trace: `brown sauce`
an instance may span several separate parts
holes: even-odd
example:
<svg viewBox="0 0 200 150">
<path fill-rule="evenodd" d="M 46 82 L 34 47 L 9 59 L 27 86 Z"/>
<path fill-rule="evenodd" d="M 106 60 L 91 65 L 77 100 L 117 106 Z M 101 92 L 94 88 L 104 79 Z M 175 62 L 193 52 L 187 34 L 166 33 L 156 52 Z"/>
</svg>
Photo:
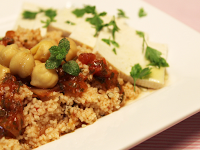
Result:
<svg viewBox="0 0 200 150">
<path fill-rule="evenodd" d="M 18 137 L 20 134 L 22 129 L 23 121 L 23 102 L 19 99 L 14 98 L 15 93 L 19 93 L 19 89 L 22 84 L 23 83 L 17 82 L 15 77 L 9 74 L 8 74 L 1 85 L 0 84 L 0 88 L 5 88 L 9 87 L 8 91 L 7 91 L 0 93 L 0 138 L 4 136 L 9 137 Z M 12 94 L 10 94 L 6 93 L 8 92 Z"/>
<path fill-rule="evenodd" d="M 15 32 L 13 31 L 7 31 L 5 37 L 4 37 L 0 40 L 0 44 L 5 46 L 10 45 L 14 43 L 14 38 Z"/>
</svg>

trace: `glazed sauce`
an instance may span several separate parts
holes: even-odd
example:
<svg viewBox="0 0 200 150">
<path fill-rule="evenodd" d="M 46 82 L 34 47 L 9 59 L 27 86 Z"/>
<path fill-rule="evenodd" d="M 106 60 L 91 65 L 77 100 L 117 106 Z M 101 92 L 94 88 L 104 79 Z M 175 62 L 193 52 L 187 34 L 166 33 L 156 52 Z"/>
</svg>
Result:
<svg viewBox="0 0 200 150">
<path fill-rule="evenodd" d="M 88 88 L 86 80 L 88 78 L 81 73 L 80 72 L 78 76 L 73 76 L 63 71 L 62 66 L 55 70 L 57 71 L 59 78 L 57 85 L 54 88 L 50 89 L 38 89 L 33 87 L 29 84 L 30 80 L 17 78 L 20 82 L 21 81 L 28 86 L 29 86 L 33 93 L 33 97 L 35 97 L 44 101 L 47 100 L 50 95 L 53 91 L 65 93 L 63 94 L 75 97 L 81 96 L 87 89 Z M 89 74 L 93 75 L 95 81 L 91 81 L 96 83 L 102 87 L 102 90 L 107 90 L 116 87 L 118 87 L 120 91 L 120 94 L 123 94 L 123 90 L 121 86 L 118 82 L 118 71 L 109 69 L 107 64 L 105 58 L 97 59 L 95 54 L 91 53 L 83 53 L 79 55 L 78 59 L 84 64 L 88 65 L 89 67 Z"/>
<path fill-rule="evenodd" d="M 50 93 L 54 91 L 61 92 L 67 95 L 76 97 L 82 95 L 86 91 L 88 87 L 87 82 L 87 76 L 85 76 L 81 73 L 77 76 L 73 76 L 63 71 L 62 67 L 56 69 L 58 74 L 59 78 L 57 85 L 51 89 L 38 89 L 31 87 L 28 81 L 30 80 L 29 78 L 22 80 L 18 77 L 17 78 L 9 74 L 6 77 L 0 87 L 1 88 L 9 87 L 9 93 L 13 93 L 9 95 L 5 93 L 0 93 L 0 138 L 6 136 L 4 137 L 8 137 L 17 138 L 21 133 L 22 127 L 24 119 L 23 116 L 23 104 L 22 100 L 18 99 L 14 99 L 14 95 L 19 92 L 19 89 L 21 85 L 25 84 L 31 88 L 34 93 L 33 97 L 36 97 L 42 100 L 48 97 L 49 98 Z M 118 77 L 118 72 L 115 70 L 109 69 L 105 59 L 103 58 L 97 60 L 96 55 L 90 53 L 84 53 L 79 55 L 78 59 L 84 64 L 89 65 L 89 74 L 93 75 L 94 79 L 94 82 L 98 82 L 101 86 L 103 90 L 107 90 L 113 88 L 117 86 L 119 89 L 121 94 L 123 93 L 123 89 L 119 84 L 117 79 Z"/>
<path fill-rule="evenodd" d="M 89 70 L 91 75 L 92 74 L 94 78 L 94 79 L 102 85 L 103 90 L 107 90 L 117 86 L 120 90 L 120 94 L 123 93 L 123 88 L 122 90 L 121 84 L 120 86 L 117 79 L 118 77 L 118 72 L 115 70 L 113 70 L 109 69 L 107 64 L 105 58 L 97 59 L 95 54 L 91 53 L 83 53 L 79 55 L 78 59 L 84 64 L 89 65 Z"/>
<path fill-rule="evenodd" d="M 20 86 L 22 86 L 22 83 L 17 81 L 15 77 L 9 74 L 8 74 L 3 81 L 3 82 L 0 86 L 0 88 L 10 87 L 8 88 L 10 94 L 8 96 L 7 92 L 4 92 L 0 93 L 0 138 L 4 136 L 6 137 L 10 137 L 14 138 L 18 137 L 21 133 L 23 122 L 23 102 L 19 99 L 14 98 L 15 93 L 18 93 L 19 91 Z"/>
<path fill-rule="evenodd" d="M 95 54 L 89 53 L 82 53 L 84 54 L 80 54 L 78 58 L 83 64 L 89 65 L 89 73 L 92 74 L 96 82 L 98 82 L 98 84 L 101 84 L 103 90 L 107 90 L 113 88 L 117 86 L 120 90 L 120 94 L 124 93 L 122 88 L 119 84 L 117 79 L 118 77 L 118 72 L 115 70 L 113 70 L 109 69 L 105 59 L 104 58 L 98 59 L 97 59 Z M 81 96 L 83 92 L 85 92 L 86 91 L 88 87 L 86 82 L 87 78 L 86 76 L 85 76 L 81 73 L 80 72 L 78 76 L 74 76 L 67 74 L 69 73 L 64 72 L 62 68 L 61 67 L 55 71 L 57 71 L 59 78 L 59 80 L 57 86 L 50 90 L 62 92 L 66 95 L 72 96 L 74 97 Z"/>
<path fill-rule="evenodd" d="M 14 39 L 13 38 L 15 34 L 15 32 L 13 31 L 7 31 L 5 37 L 4 37 L 0 40 L 0 44 L 5 46 L 10 45 L 14 43 Z"/>
<path fill-rule="evenodd" d="M 63 92 L 66 95 L 75 96 L 73 97 L 81 96 L 82 93 L 86 91 L 88 87 L 85 81 L 86 81 L 86 77 L 84 76 L 83 76 L 80 72 L 78 76 L 74 76 L 67 74 L 69 73 L 64 72 L 62 68 L 61 68 L 57 69 L 57 71 L 59 76 L 59 80 L 56 88 L 57 88 L 59 87 L 59 91 Z"/>
</svg>

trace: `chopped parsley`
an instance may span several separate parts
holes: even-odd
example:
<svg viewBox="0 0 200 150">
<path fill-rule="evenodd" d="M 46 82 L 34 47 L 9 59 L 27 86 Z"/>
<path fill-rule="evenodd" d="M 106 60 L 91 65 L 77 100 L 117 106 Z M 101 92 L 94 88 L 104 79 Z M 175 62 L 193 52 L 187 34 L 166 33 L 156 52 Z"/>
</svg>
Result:
<svg viewBox="0 0 200 150">
<path fill-rule="evenodd" d="M 115 17 L 113 17 L 113 19 L 109 22 L 107 26 L 112 26 L 112 31 L 111 29 L 112 37 L 112 41 L 109 37 L 109 39 L 103 39 L 101 40 L 109 45 L 111 45 L 111 43 L 114 47 L 112 51 L 116 54 L 117 54 L 116 49 L 117 48 L 119 48 L 119 44 L 115 41 L 115 33 L 119 31 L 120 30 L 117 25 L 115 19 Z"/>
<path fill-rule="evenodd" d="M 112 31 L 113 40 L 115 37 L 115 32 L 119 31 L 119 29 L 116 23 L 115 18 L 114 16 L 113 19 L 108 23 L 104 24 L 103 20 L 100 18 L 106 15 L 108 14 L 105 12 L 97 13 L 96 8 L 97 7 L 93 6 L 85 5 L 87 6 L 83 6 L 85 7 L 81 9 L 76 9 L 71 12 L 75 15 L 77 16 L 75 17 L 84 17 L 82 16 L 86 13 L 92 14 L 94 16 L 86 18 L 86 22 L 87 21 L 92 25 L 93 25 L 96 30 L 96 32 L 94 36 L 97 36 L 100 30 L 101 31 L 104 27 L 113 26 L 111 33 Z M 120 11 L 120 14 L 124 13 L 121 9 Z"/>
<path fill-rule="evenodd" d="M 161 57 L 161 54 L 163 54 L 159 51 L 155 49 L 148 46 L 147 45 L 145 56 L 145 58 L 149 60 L 150 62 L 150 64 L 148 65 L 154 66 L 158 66 L 159 68 L 162 67 L 169 67 L 169 65 L 163 57 Z"/>
<path fill-rule="evenodd" d="M 96 7 L 95 6 L 85 5 L 84 8 L 78 9 L 73 10 L 72 12 L 75 16 L 76 14 L 76 17 L 83 17 L 84 14 L 87 13 L 95 14 L 96 10 Z"/>
<path fill-rule="evenodd" d="M 61 39 L 58 46 L 53 46 L 49 49 L 50 53 L 51 53 L 49 58 L 46 62 L 45 65 L 46 69 L 53 69 L 57 68 L 61 65 L 62 61 L 66 61 L 65 62 L 62 66 L 63 70 L 69 74 L 74 76 L 78 76 L 80 71 L 80 69 L 77 63 L 75 62 L 77 61 L 72 60 L 67 62 L 65 59 L 67 54 L 68 54 L 70 48 L 70 44 L 68 40 L 66 38 L 62 38 L 64 39 Z"/>
<path fill-rule="evenodd" d="M 95 12 L 93 15 L 94 16 L 90 18 L 86 18 L 86 22 L 87 21 L 91 24 L 93 25 L 96 30 L 96 32 L 94 36 L 97 36 L 98 34 L 103 28 L 104 27 L 108 26 L 108 24 L 104 24 L 103 20 L 99 17 L 101 17 L 106 15 L 108 13 L 104 12 L 100 13 L 99 14 Z"/>
<path fill-rule="evenodd" d="M 111 42 L 110 37 L 109 39 L 102 39 L 102 41 L 109 45 L 112 45 L 110 44 Z"/>
<path fill-rule="evenodd" d="M 142 17 L 148 16 L 147 15 L 146 11 L 142 8 L 140 8 L 138 12 L 138 16 L 141 18 Z"/>
<path fill-rule="evenodd" d="M 84 17 L 82 16 L 86 13 L 84 9 L 76 9 L 73 11 L 71 12 L 73 13 L 77 16 L 75 17 Z"/>
<path fill-rule="evenodd" d="M 118 18 L 130 18 L 128 17 L 127 17 L 125 13 L 122 9 L 118 9 L 118 15 L 117 13 Z"/>
<path fill-rule="evenodd" d="M 35 19 L 37 14 L 42 13 L 44 13 L 47 18 L 48 16 L 48 19 L 44 21 L 45 20 L 41 20 L 42 23 L 44 23 L 44 27 L 43 25 L 44 28 L 48 27 L 51 22 L 56 22 L 56 20 L 54 19 L 57 14 L 56 10 L 51 9 L 43 10 L 45 9 L 41 9 L 37 12 L 27 11 L 27 10 L 22 13 L 23 18 L 26 19 Z"/>
<path fill-rule="evenodd" d="M 26 10 L 28 11 L 24 11 L 22 14 L 24 19 L 35 19 L 36 15 L 40 12 L 33 12 Z"/>
<path fill-rule="evenodd" d="M 115 53 L 113 54 L 117 54 L 116 49 L 117 48 L 114 48 L 111 50 Z"/>
<path fill-rule="evenodd" d="M 57 15 L 56 10 L 54 10 L 50 8 L 51 9 L 43 10 L 41 11 L 45 13 L 45 17 L 46 16 L 50 18 L 50 20 L 54 20 L 55 16 Z"/>
<path fill-rule="evenodd" d="M 68 20 L 64 22 L 71 25 L 77 25 L 75 23 Z"/>
<path fill-rule="evenodd" d="M 143 68 L 139 65 L 141 64 L 135 64 L 131 69 L 131 70 L 130 74 L 134 81 L 134 90 L 135 92 L 135 88 L 137 79 L 141 79 L 145 77 L 151 73 L 151 69 L 149 67 L 142 69 Z"/>
<path fill-rule="evenodd" d="M 115 18 L 113 15 L 113 19 L 109 22 L 109 26 L 113 26 L 112 30 L 111 33 L 112 31 L 112 36 L 115 41 L 115 33 L 119 31 L 120 30 L 116 23 Z"/>
<path fill-rule="evenodd" d="M 102 39 L 102 41 L 109 45 L 111 45 L 111 43 L 114 47 L 112 51 L 116 54 L 117 54 L 116 49 L 116 47 L 119 48 L 119 44 L 114 40 L 111 40 L 110 38 L 108 39 Z"/>
<path fill-rule="evenodd" d="M 103 41 L 110 45 L 109 43 L 112 43 L 115 47 L 113 50 L 113 51 L 116 55 L 116 47 L 120 47 L 119 46 L 119 45 L 115 40 L 115 33 L 119 31 L 120 30 L 116 23 L 114 15 L 113 18 L 109 23 L 104 23 L 102 19 L 100 18 L 106 15 L 108 14 L 105 12 L 97 13 L 96 8 L 95 6 L 91 6 L 87 5 L 83 7 L 85 8 L 80 9 L 76 9 L 71 12 L 75 15 L 77 16 L 75 17 L 84 17 L 82 16 L 86 13 L 92 14 L 94 16 L 86 18 L 86 22 L 87 20 L 96 30 L 94 36 L 98 36 L 99 32 L 105 27 L 109 27 L 113 28 L 111 29 L 112 39 L 114 40 L 106 39 L 102 39 L 102 41 Z M 121 17 L 126 17 L 124 11 L 123 11 L 120 9 L 118 9 L 118 16 Z"/>
<path fill-rule="evenodd" d="M 108 39 L 102 39 L 102 41 L 103 41 L 109 45 L 111 45 L 111 44 L 115 46 L 115 47 L 119 47 L 119 44 L 115 41 L 110 39 L 110 38 Z"/>
<path fill-rule="evenodd" d="M 142 38 L 143 38 L 143 50 L 144 52 L 144 47 L 145 43 L 147 45 L 145 54 L 145 58 L 150 61 L 150 64 L 148 65 L 154 66 L 158 66 L 159 68 L 162 67 L 169 67 L 169 65 L 166 60 L 162 57 L 161 56 L 162 53 L 159 51 L 149 46 L 148 45 L 145 39 L 145 33 L 141 31 L 136 31 L 136 34 Z"/>
<path fill-rule="evenodd" d="M 45 21 L 40 21 L 45 24 L 45 25 L 42 27 L 47 28 L 51 22 L 56 22 L 56 20 L 54 19 L 56 15 L 57 15 L 56 10 L 50 9 L 46 9 L 48 10 L 43 10 L 41 11 L 45 13 L 45 17 L 46 16 L 49 18 Z"/>
<path fill-rule="evenodd" d="M 142 38 L 143 38 L 142 51 L 143 53 L 144 51 L 144 44 L 146 43 L 145 39 L 145 35 L 144 32 L 140 31 L 136 31 L 137 36 L 138 35 Z"/>
<path fill-rule="evenodd" d="M 90 17 L 86 18 L 86 22 L 87 21 L 91 24 L 93 25 L 96 30 L 96 32 L 94 36 L 97 36 L 99 32 L 100 31 L 101 31 L 103 27 L 108 26 L 108 24 L 104 24 L 102 19 L 101 18 L 101 17 L 106 15 L 107 13 L 105 12 L 97 13 L 96 8 L 97 7 L 93 6 L 85 5 L 87 6 L 83 6 L 85 7 L 81 9 L 76 9 L 71 12 L 75 15 L 77 16 L 75 17 L 84 17 L 82 16 L 86 13 L 94 15 L 93 16 L 89 18 Z"/>
</svg>

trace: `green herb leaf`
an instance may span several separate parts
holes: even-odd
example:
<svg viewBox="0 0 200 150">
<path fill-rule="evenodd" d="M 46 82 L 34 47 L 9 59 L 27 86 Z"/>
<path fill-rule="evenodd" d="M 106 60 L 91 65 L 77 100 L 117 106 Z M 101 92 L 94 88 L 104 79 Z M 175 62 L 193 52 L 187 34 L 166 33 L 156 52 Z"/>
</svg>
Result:
<svg viewBox="0 0 200 150">
<path fill-rule="evenodd" d="M 147 16 L 147 14 L 143 8 L 140 8 L 138 14 L 138 15 L 140 18 L 146 16 Z"/>
<path fill-rule="evenodd" d="M 158 66 L 159 68 L 162 67 L 169 67 L 169 65 L 164 58 L 161 57 L 161 54 L 163 54 L 159 51 L 148 46 L 146 41 L 145 38 L 145 33 L 141 31 L 136 31 L 136 34 L 140 36 L 142 39 L 143 37 L 143 43 L 142 48 L 143 46 L 142 50 L 144 53 L 144 44 L 146 44 L 147 45 L 146 50 L 145 56 L 147 60 L 148 59 L 150 62 L 150 64 L 148 65 L 154 66 Z"/>
<path fill-rule="evenodd" d="M 85 13 L 85 9 L 76 9 L 71 12 L 77 16 L 75 17 L 83 17 L 83 16 Z"/>
<path fill-rule="evenodd" d="M 106 12 L 103 12 L 99 14 L 95 13 L 94 16 L 90 18 L 86 18 L 86 22 L 87 20 L 90 24 L 94 25 L 94 27 L 96 30 L 96 32 L 94 36 L 97 36 L 99 32 L 100 31 L 101 31 L 103 27 L 108 26 L 108 24 L 103 24 L 103 20 L 99 17 L 102 16 L 103 16 L 107 14 Z"/>
<path fill-rule="evenodd" d="M 145 77 L 151 73 L 150 69 L 151 71 L 151 69 L 147 67 L 147 68 L 142 69 L 138 77 L 139 78 L 141 79 Z"/>
<path fill-rule="evenodd" d="M 159 51 L 148 46 L 147 46 L 145 55 L 146 59 L 147 59 L 151 62 L 150 63 L 149 65 L 156 66 L 160 67 L 158 68 L 163 67 L 169 67 L 169 65 L 164 58 L 161 57 L 161 54 L 163 54 Z"/>
<path fill-rule="evenodd" d="M 48 10 L 42 10 L 40 11 L 45 13 L 45 17 L 46 16 L 49 18 L 45 21 L 40 21 L 45 24 L 43 27 L 43 28 L 47 28 L 50 24 L 52 22 L 56 22 L 56 20 L 54 20 L 55 16 L 57 15 L 56 10 L 50 9 L 46 9 Z"/>
<path fill-rule="evenodd" d="M 101 24 L 100 25 L 104 22 L 103 21 L 99 16 L 100 15 L 96 14 L 94 16 L 90 18 L 86 18 L 86 21 L 90 22 L 90 24 L 95 25 Z"/>
<path fill-rule="evenodd" d="M 85 7 L 84 5 L 85 12 L 88 13 L 95 14 L 96 12 L 96 6 L 94 6 L 86 5 Z"/>
<path fill-rule="evenodd" d="M 61 40 L 60 41 L 58 46 L 52 46 L 49 50 L 51 54 L 50 55 L 49 59 L 47 60 L 45 65 L 47 69 L 53 69 L 58 68 L 61 64 L 61 62 L 65 59 L 68 52 L 70 48 L 70 44 L 68 40 L 65 38 L 64 38 Z"/>
<path fill-rule="evenodd" d="M 119 31 L 120 30 L 116 23 L 115 18 L 113 15 L 113 19 L 109 22 L 109 25 L 113 26 L 112 32 L 112 36 L 115 41 L 115 32 Z"/>
<path fill-rule="evenodd" d="M 110 38 L 108 39 L 102 39 L 102 41 L 109 45 L 111 45 L 111 43 L 114 47 L 112 51 L 116 54 L 117 54 L 116 51 L 116 47 L 119 48 L 119 45 L 116 41 L 112 40 Z"/>
<path fill-rule="evenodd" d="M 142 38 L 143 38 L 142 51 L 143 53 L 144 51 L 144 44 L 146 43 L 145 38 L 145 33 L 141 31 L 136 31 L 136 34 L 140 36 Z"/>
<path fill-rule="evenodd" d="M 118 17 L 119 18 L 128 18 L 125 13 L 122 9 L 118 9 L 118 15 L 117 13 Z"/>
<path fill-rule="evenodd" d="M 39 13 L 45 13 L 45 16 L 49 17 L 48 18 L 46 21 L 42 20 L 40 21 L 45 24 L 43 27 L 44 28 L 48 27 L 51 22 L 55 22 L 57 20 L 54 20 L 55 16 L 57 15 L 56 10 L 50 9 L 45 10 L 41 9 L 37 12 L 25 11 L 24 10 L 23 15 L 22 13 L 24 19 L 35 19 L 36 15 Z"/>
<path fill-rule="evenodd" d="M 113 53 L 117 55 L 116 48 L 112 48 L 114 49 L 111 51 L 115 52 Z"/>
<path fill-rule="evenodd" d="M 110 39 L 102 39 L 102 41 L 109 45 L 110 45 Z"/>
<path fill-rule="evenodd" d="M 118 26 L 116 24 L 115 19 L 113 16 L 113 20 L 109 21 L 111 22 L 107 24 L 104 24 L 102 19 L 101 18 L 101 17 L 106 15 L 108 13 L 104 12 L 98 13 L 96 12 L 96 8 L 97 7 L 93 6 L 86 5 L 84 8 L 80 9 L 76 9 L 71 12 L 76 15 L 78 17 L 82 17 L 85 13 L 89 13 L 93 14 L 93 17 L 86 18 L 86 22 L 87 21 L 91 24 L 93 25 L 96 30 L 96 32 L 94 36 L 97 36 L 99 32 L 100 31 L 105 27 L 109 26 L 113 26 L 112 32 L 113 40 L 115 36 L 115 32 L 119 30 Z"/>
<path fill-rule="evenodd" d="M 43 28 L 47 28 L 50 24 L 52 22 L 57 22 L 54 20 L 48 19 L 45 21 L 41 20 L 41 22 L 45 24 L 43 27 Z"/>
<path fill-rule="evenodd" d="M 140 31 L 136 31 L 136 34 L 143 38 L 144 38 L 144 34 L 145 36 L 144 32 Z"/>
<path fill-rule="evenodd" d="M 50 57 L 46 62 L 45 65 L 46 69 L 53 69 L 58 68 L 61 64 L 62 60 L 59 60 L 54 57 Z"/>
<path fill-rule="evenodd" d="M 58 46 L 59 48 L 64 49 L 66 50 L 66 54 L 65 55 L 67 54 L 70 48 L 70 42 L 65 38 L 64 38 L 60 40 Z"/>
<path fill-rule="evenodd" d="M 75 23 L 68 20 L 64 22 L 71 25 L 77 25 Z"/>
<path fill-rule="evenodd" d="M 70 61 L 69 61 L 66 63 L 62 65 L 63 70 L 69 74 L 74 76 L 78 76 L 80 71 L 80 69 L 77 63 L 75 62 L 77 61 L 72 60 Z"/>
<path fill-rule="evenodd" d="M 49 50 L 51 54 L 48 60 L 47 60 L 45 65 L 47 69 L 53 69 L 57 68 L 62 64 L 60 63 L 64 60 L 62 59 L 65 59 L 67 52 L 68 54 L 67 49 L 66 51 L 63 47 L 63 49 L 58 46 L 52 46 Z"/>
<path fill-rule="evenodd" d="M 112 44 L 113 45 L 118 48 L 119 48 L 119 45 L 116 41 L 112 40 L 110 41 Z"/>
<path fill-rule="evenodd" d="M 38 13 L 38 12 L 24 11 L 22 14 L 24 19 L 35 19 L 35 18 Z"/>
<path fill-rule="evenodd" d="M 83 17 L 84 14 L 87 13 L 95 14 L 96 13 L 96 9 L 95 11 L 96 7 L 95 6 L 91 6 L 87 5 L 85 6 L 83 7 L 85 8 L 80 9 L 76 9 L 71 12 L 75 15 L 77 16 L 75 17 Z"/>
<path fill-rule="evenodd" d="M 105 12 L 101 12 L 103 13 L 99 13 L 99 16 L 104 16 L 108 14 Z"/>
<path fill-rule="evenodd" d="M 135 92 L 135 88 L 137 79 L 142 78 L 150 74 L 151 73 L 151 69 L 147 67 L 148 68 L 141 69 L 143 68 L 139 65 L 141 64 L 135 64 L 131 69 L 131 70 L 130 74 L 134 81 L 134 90 Z"/>
<path fill-rule="evenodd" d="M 75 61 L 72 60 L 67 62 L 66 61 L 65 59 L 67 54 L 68 54 L 70 47 L 70 42 L 65 38 L 64 38 L 60 40 L 58 46 L 53 46 L 49 49 L 50 53 L 50 56 L 48 60 L 46 61 L 45 65 L 46 69 L 53 69 L 58 68 L 61 64 L 63 60 L 67 63 L 64 63 L 62 66 L 62 67 L 64 71 L 71 75 L 78 76 L 78 75 L 80 71 L 80 69 L 78 65 Z"/>
<path fill-rule="evenodd" d="M 57 14 L 56 11 L 57 10 L 50 9 L 48 9 L 43 12 L 45 12 L 45 16 L 49 17 L 52 22 Z"/>
</svg>

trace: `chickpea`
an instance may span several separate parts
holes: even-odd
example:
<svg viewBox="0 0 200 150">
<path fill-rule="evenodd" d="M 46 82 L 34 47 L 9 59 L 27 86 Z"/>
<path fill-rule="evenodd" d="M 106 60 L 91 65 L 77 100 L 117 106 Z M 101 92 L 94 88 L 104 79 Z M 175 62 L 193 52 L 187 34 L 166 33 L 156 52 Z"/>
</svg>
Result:
<svg viewBox="0 0 200 150">
<path fill-rule="evenodd" d="M 29 77 L 27 76 L 31 75 L 33 69 L 35 65 L 35 61 L 32 54 L 31 54 L 30 50 L 27 49 L 25 50 L 20 51 L 13 56 L 10 62 L 9 68 L 10 68 L 11 73 L 15 75 L 19 75 L 19 77 L 24 78 Z"/>
<path fill-rule="evenodd" d="M 45 63 L 41 63 L 41 64 L 36 65 L 33 70 L 31 77 L 31 81 L 30 84 L 36 87 L 41 88 L 50 88 L 54 87 L 57 83 L 58 81 L 58 77 L 57 73 L 55 69 L 46 69 L 45 67 Z"/>
<path fill-rule="evenodd" d="M 19 50 L 26 50 L 26 48 L 24 47 L 19 47 Z"/>
<path fill-rule="evenodd" d="M 66 56 L 66 61 L 72 60 L 75 56 L 76 57 L 78 49 L 77 48 L 76 44 L 72 39 L 68 38 L 66 38 L 70 43 L 70 49 L 67 55 Z"/>
<path fill-rule="evenodd" d="M 41 41 L 36 45 L 32 48 L 31 49 L 32 54 L 34 55 L 34 59 L 39 60 L 42 62 L 46 62 L 50 56 L 50 52 L 49 50 L 52 46 L 56 45 L 56 42 L 54 40 L 50 39 L 45 39 Z"/>
<path fill-rule="evenodd" d="M 4 78 L 5 78 L 6 74 L 6 73 L 10 73 L 10 69 L 1 65 L 0 66 L 0 81 L 1 83 Z"/>
<path fill-rule="evenodd" d="M 0 51 L 5 48 L 5 46 L 0 44 Z"/>
<path fill-rule="evenodd" d="M 40 60 L 35 60 L 35 66 L 36 66 L 42 63 L 43 62 L 38 61 Z"/>
<path fill-rule="evenodd" d="M 0 51 L 0 64 L 6 67 L 9 67 L 10 62 L 12 58 L 19 50 L 18 46 L 15 44 L 11 44 L 13 45 L 9 45 L 4 48 Z"/>
</svg>

